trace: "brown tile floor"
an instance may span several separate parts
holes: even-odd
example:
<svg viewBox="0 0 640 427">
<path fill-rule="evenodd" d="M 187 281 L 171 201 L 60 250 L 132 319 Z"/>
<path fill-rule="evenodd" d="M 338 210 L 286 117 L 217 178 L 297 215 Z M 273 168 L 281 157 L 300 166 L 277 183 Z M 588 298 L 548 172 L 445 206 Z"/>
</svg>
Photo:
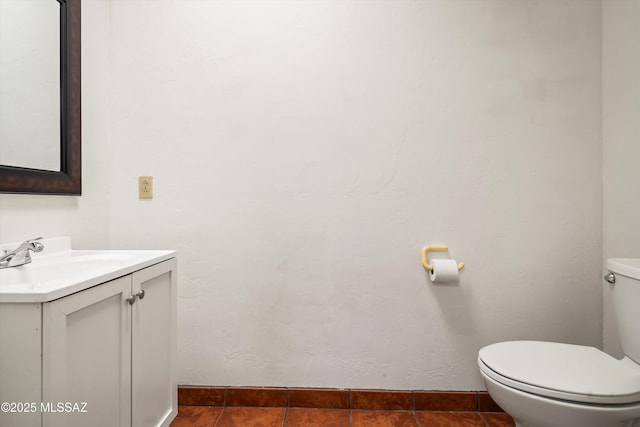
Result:
<svg viewBox="0 0 640 427">
<path fill-rule="evenodd" d="M 455 412 L 406 411 L 329 409 L 288 408 L 280 407 L 228 407 L 180 406 L 178 415 L 170 427 L 310 427 L 498 427 L 515 427 L 512 417 L 503 413 Z"/>
</svg>

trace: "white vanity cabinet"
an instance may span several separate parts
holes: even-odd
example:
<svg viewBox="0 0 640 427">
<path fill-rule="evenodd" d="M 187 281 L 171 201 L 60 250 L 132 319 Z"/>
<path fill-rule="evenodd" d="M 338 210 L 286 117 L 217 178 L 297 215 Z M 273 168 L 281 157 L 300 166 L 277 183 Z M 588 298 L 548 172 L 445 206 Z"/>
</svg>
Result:
<svg viewBox="0 0 640 427">
<path fill-rule="evenodd" d="M 171 258 L 55 300 L 39 303 L 0 303 L 0 401 L 20 405 L 15 407 L 16 412 L 0 411 L 0 426 L 82 427 L 86 426 L 123 427 L 169 426 L 177 412 L 177 385 L 175 370 L 177 346 L 176 339 L 177 304 L 176 285 L 176 258 Z M 25 410 L 24 406 L 32 403 L 37 406 Z"/>
</svg>

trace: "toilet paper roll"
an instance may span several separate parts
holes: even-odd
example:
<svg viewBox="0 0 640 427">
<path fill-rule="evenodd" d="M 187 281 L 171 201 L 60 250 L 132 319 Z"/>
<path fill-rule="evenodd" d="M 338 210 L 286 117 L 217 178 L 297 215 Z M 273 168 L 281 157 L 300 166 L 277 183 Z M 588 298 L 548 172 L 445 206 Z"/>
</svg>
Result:
<svg viewBox="0 0 640 427">
<path fill-rule="evenodd" d="M 433 268 L 433 271 L 430 272 L 430 278 L 433 283 L 448 283 L 457 281 L 459 273 L 457 266 L 457 261 L 453 259 L 434 259 L 430 261 Z"/>
</svg>

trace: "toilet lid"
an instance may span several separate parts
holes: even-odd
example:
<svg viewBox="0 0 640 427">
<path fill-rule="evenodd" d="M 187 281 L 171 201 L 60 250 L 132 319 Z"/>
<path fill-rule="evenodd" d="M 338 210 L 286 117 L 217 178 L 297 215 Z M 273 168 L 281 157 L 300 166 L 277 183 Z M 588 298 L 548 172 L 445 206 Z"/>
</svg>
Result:
<svg viewBox="0 0 640 427">
<path fill-rule="evenodd" d="M 530 341 L 514 341 L 493 344 L 479 350 L 480 367 L 484 373 L 497 381 L 520 390 L 550 397 L 588 403 L 615 404 L 640 402 L 640 366 L 629 360 L 618 360 L 593 347 L 548 342 Z"/>
</svg>

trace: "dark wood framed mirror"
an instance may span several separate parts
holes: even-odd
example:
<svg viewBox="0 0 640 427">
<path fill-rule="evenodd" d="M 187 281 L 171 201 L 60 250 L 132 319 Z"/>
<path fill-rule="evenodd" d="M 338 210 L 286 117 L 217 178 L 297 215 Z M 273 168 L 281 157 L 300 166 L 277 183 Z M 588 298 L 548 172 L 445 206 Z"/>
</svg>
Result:
<svg viewBox="0 0 640 427">
<path fill-rule="evenodd" d="M 54 194 L 81 195 L 81 6 L 81 0 L 57 0 L 60 6 L 60 133 L 59 137 L 60 147 L 60 165 L 59 170 L 47 170 L 18 166 L 0 165 L 0 193 Z"/>
</svg>

